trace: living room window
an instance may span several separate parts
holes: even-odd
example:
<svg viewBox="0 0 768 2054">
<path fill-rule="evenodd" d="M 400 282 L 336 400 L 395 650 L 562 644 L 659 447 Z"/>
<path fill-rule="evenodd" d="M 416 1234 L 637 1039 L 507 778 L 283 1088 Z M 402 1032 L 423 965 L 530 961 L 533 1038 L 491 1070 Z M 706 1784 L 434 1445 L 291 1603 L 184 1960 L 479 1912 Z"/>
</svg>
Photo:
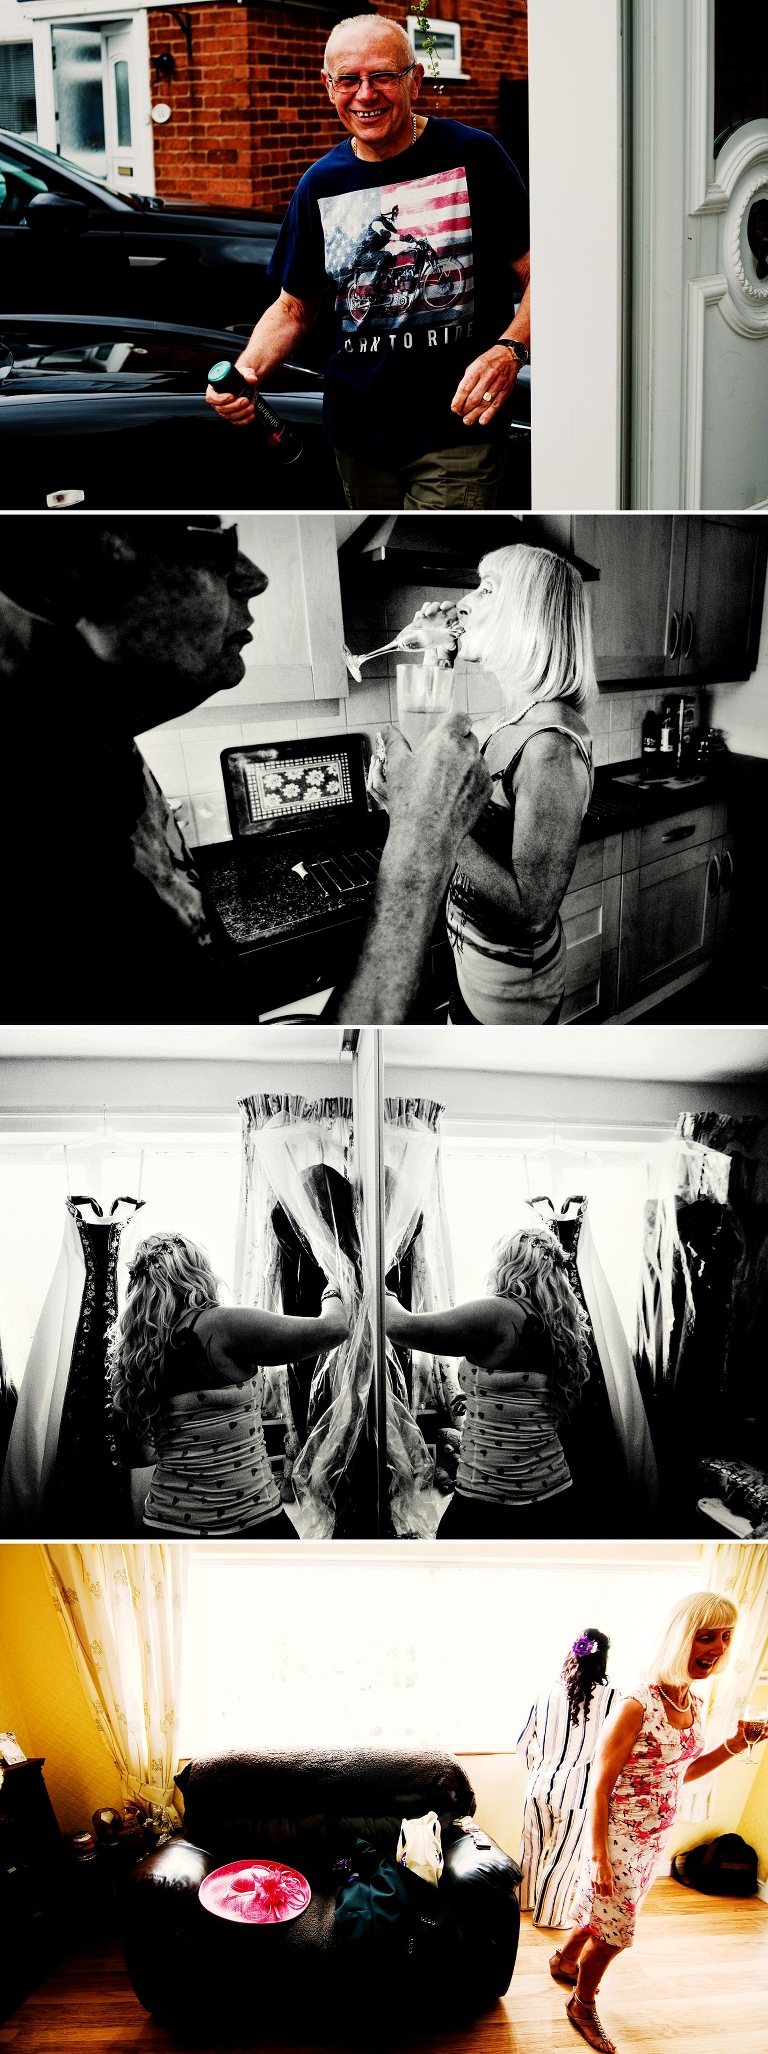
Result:
<svg viewBox="0 0 768 2054">
<path fill-rule="evenodd" d="M 329 1549 L 298 1551 L 228 1547 L 210 1545 L 191 1543 L 183 1647 L 183 1685 L 179 1749 L 182 1756 L 231 1748 L 443 1745 L 457 1752 L 510 1752 L 536 1694 L 558 1674 L 571 1641 L 587 1624 L 598 1625 L 612 1636 L 611 1679 L 621 1688 L 631 1688 L 666 1610 L 694 1584 L 702 1547 L 695 1543 L 661 1545 L 649 1565 L 629 1543 L 617 1543 L 609 1560 L 598 1544 L 518 1546 L 513 1556 L 485 1545 L 471 1561 L 446 1545 L 405 1547 L 395 1562 L 389 1549 L 348 1547 L 343 1560 Z"/>
</svg>

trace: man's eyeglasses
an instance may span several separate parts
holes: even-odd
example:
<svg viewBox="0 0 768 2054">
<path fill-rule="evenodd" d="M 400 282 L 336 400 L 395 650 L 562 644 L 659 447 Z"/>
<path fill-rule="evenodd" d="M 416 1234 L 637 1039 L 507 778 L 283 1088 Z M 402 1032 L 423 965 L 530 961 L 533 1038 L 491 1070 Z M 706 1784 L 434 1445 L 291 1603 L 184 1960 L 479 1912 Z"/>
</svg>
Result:
<svg viewBox="0 0 768 2054">
<path fill-rule="evenodd" d="M 415 69 L 415 62 L 399 71 L 383 70 L 360 75 L 341 74 L 335 80 L 330 74 L 326 74 L 329 84 L 338 95 L 350 96 L 356 92 L 366 77 L 370 86 L 386 91 L 395 88 L 402 79 Z"/>
<path fill-rule="evenodd" d="M 198 567 L 211 569 L 225 576 L 234 570 L 238 553 L 238 532 L 235 524 L 225 528 L 201 517 L 197 522 L 188 521 L 182 524 L 186 556 Z"/>
</svg>

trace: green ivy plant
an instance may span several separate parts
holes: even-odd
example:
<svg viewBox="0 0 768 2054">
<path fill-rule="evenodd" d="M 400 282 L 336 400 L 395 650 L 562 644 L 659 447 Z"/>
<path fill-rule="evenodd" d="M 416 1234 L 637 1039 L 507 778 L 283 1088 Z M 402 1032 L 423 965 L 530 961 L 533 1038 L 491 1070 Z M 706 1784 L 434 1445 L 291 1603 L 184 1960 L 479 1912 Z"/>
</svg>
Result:
<svg viewBox="0 0 768 2054">
<path fill-rule="evenodd" d="M 430 72 L 434 78 L 439 78 L 440 63 L 435 39 L 429 28 L 429 0 L 417 0 L 416 9 L 416 15 L 421 36 L 423 40 L 423 49 L 429 65 Z M 437 89 L 442 93 L 442 84 Z"/>
</svg>

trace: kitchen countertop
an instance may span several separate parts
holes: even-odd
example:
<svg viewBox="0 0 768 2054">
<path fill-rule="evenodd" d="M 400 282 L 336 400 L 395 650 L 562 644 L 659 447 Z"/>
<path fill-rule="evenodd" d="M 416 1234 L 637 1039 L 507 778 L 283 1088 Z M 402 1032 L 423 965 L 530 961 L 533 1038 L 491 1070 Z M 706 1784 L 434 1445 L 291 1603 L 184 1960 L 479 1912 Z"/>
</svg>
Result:
<svg viewBox="0 0 768 2054">
<path fill-rule="evenodd" d="M 726 799 L 728 790 L 727 761 L 726 757 L 710 771 L 667 783 L 657 779 L 639 784 L 622 782 L 626 777 L 635 778 L 643 773 L 642 760 L 636 759 L 596 768 L 592 798 L 582 826 L 581 842 L 586 843 L 685 812 L 694 806 L 702 806 Z"/>
</svg>

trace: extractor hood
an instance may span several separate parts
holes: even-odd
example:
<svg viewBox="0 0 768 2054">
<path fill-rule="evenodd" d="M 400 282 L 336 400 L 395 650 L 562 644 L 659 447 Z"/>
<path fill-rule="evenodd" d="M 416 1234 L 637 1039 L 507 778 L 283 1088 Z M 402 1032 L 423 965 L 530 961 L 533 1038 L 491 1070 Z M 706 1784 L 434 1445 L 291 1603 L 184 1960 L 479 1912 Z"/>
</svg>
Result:
<svg viewBox="0 0 768 2054">
<path fill-rule="evenodd" d="M 574 553 L 571 515 L 461 514 L 444 513 L 428 514 L 396 514 L 370 517 L 340 546 L 339 565 L 342 577 L 369 578 L 372 583 L 405 584 L 424 583 L 466 587 L 479 582 L 478 563 L 481 557 L 493 550 L 521 543 L 552 549 L 573 564 L 585 581 L 599 580 L 600 570 Z"/>
</svg>

